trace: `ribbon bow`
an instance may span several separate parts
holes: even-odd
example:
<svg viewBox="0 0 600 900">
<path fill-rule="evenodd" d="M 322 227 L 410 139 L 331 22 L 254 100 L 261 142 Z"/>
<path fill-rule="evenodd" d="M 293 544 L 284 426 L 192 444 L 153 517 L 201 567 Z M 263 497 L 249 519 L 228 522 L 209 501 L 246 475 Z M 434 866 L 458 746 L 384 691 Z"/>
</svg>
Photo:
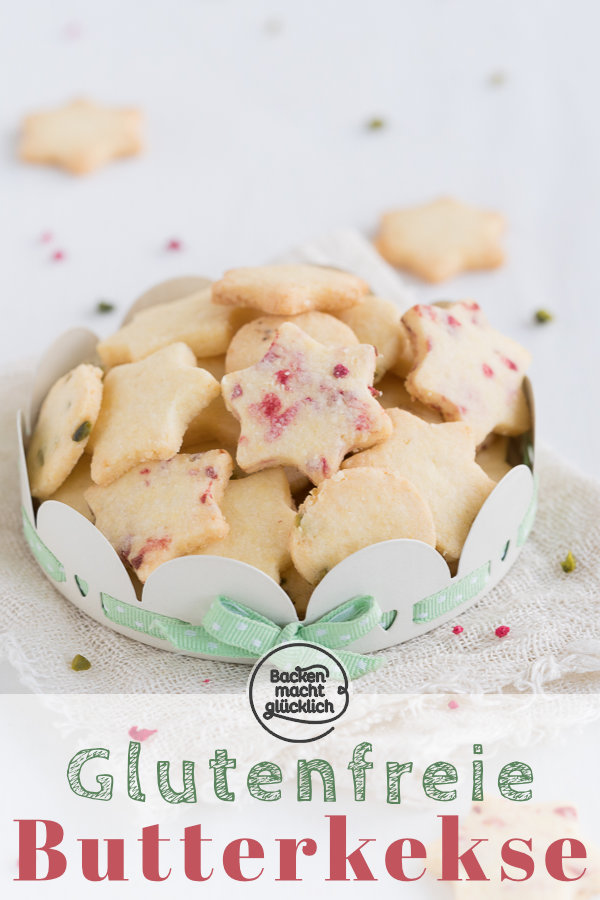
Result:
<svg viewBox="0 0 600 900">
<path fill-rule="evenodd" d="M 260 657 L 281 644 L 298 641 L 316 644 L 333 651 L 345 668 L 350 679 L 375 671 L 382 663 L 381 659 L 348 651 L 343 648 L 368 633 L 381 622 L 387 624 L 388 614 L 384 614 L 373 597 L 363 596 L 349 600 L 311 624 L 293 622 L 282 627 L 243 604 L 221 597 L 214 601 L 205 616 L 202 625 L 191 625 L 181 620 L 132 606 L 103 593 L 101 597 L 105 615 L 113 622 L 168 641 L 179 650 L 217 656 L 244 658 Z"/>
</svg>

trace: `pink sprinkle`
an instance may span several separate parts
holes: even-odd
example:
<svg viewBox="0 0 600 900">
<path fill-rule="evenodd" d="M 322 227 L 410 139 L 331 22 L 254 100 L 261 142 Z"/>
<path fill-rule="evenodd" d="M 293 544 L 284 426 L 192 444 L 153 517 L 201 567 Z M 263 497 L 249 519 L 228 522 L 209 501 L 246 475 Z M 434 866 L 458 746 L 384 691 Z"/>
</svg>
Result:
<svg viewBox="0 0 600 900">
<path fill-rule="evenodd" d="M 453 710 L 459 708 L 459 705 L 457 701 L 453 700 L 450 700 L 448 704 L 449 709 Z"/>
<path fill-rule="evenodd" d="M 209 678 L 203 680 L 203 683 L 206 684 L 210 683 L 211 679 L 207 679 Z"/>
<path fill-rule="evenodd" d="M 455 626 L 454 626 L 452 630 L 453 634 L 457 635 L 462 633 L 464 629 L 463 630 L 463 626 L 457 625 Z"/>
<path fill-rule="evenodd" d="M 341 378 L 346 377 L 349 373 L 349 369 L 345 365 L 341 364 L 337 364 L 333 370 L 333 376 L 336 378 Z"/>
<path fill-rule="evenodd" d="M 454 316 L 450 315 L 448 315 L 447 320 L 448 324 L 453 327 L 461 327 L 461 322 L 458 321 Z"/>
<path fill-rule="evenodd" d="M 135 741 L 141 742 L 147 739 L 157 732 L 156 728 L 155 730 L 144 729 L 139 729 L 135 726 L 133 726 L 128 730 L 128 735 Z"/>
<path fill-rule="evenodd" d="M 508 635 L 510 631 L 510 627 L 505 625 L 501 625 L 495 629 L 495 633 L 497 637 L 502 638 Z"/>
<path fill-rule="evenodd" d="M 177 239 L 170 239 L 165 246 L 168 251 L 178 251 L 182 250 L 182 246 L 183 246 L 181 241 Z"/>
<path fill-rule="evenodd" d="M 233 387 L 231 395 L 231 399 L 236 399 L 242 395 L 243 391 L 241 386 L 238 382 Z"/>
<path fill-rule="evenodd" d="M 510 359 L 501 355 L 500 354 L 500 358 L 504 365 L 511 370 L 516 371 L 518 371 L 518 368 L 516 364 Z"/>
<path fill-rule="evenodd" d="M 484 375 L 489 378 L 493 377 L 494 375 L 493 369 L 487 364 L 483 363 L 482 367 Z"/>
<path fill-rule="evenodd" d="M 150 473 L 150 469 L 149 468 L 145 468 L 141 470 L 140 469 L 140 474 L 143 475 L 149 474 Z"/>
<path fill-rule="evenodd" d="M 40 236 L 40 242 L 45 244 L 49 243 L 53 240 L 54 236 L 52 232 L 50 231 L 44 231 Z"/>
<path fill-rule="evenodd" d="M 64 251 L 60 250 L 57 250 L 52 253 L 51 258 L 52 261 L 62 261 L 65 259 L 65 255 Z"/>
</svg>

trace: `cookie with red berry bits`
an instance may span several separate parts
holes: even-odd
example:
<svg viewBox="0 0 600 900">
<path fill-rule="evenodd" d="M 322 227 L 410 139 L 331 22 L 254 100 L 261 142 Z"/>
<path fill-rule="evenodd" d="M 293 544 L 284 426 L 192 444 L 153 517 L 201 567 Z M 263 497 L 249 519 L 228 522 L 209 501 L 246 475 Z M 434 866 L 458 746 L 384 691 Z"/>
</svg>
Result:
<svg viewBox="0 0 600 900">
<path fill-rule="evenodd" d="M 403 320 L 410 332 L 416 363 L 406 379 L 406 388 L 414 398 L 440 411 L 447 421 L 463 421 L 470 425 L 478 444 L 492 431 L 507 435 L 518 435 L 530 429 L 530 414 L 523 387 L 523 378 L 531 359 L 529 352 L 514 341 L 493 329 L 483 315 L 478 304 L 469 300 L 442 305 L 416 305 L 405 313 Z"/>
<path fill-rule="evenodd" d="M 270 314 L 289 316 L 313 310 L 318 310 L 330 312 L 347 308 L 359 303 L 369 291 L 368 285 L 360 278 L 349 273 L 325 267 L 302 264 L 277 264 L 266 266 L 231 269 L 219 280 L 212 285 L 212 298 L 215 303 L 230 306 L 250 307 Z"/>
<path fill-rule="evenodd" d="M 410 482 L 395 472 L 365 467 L 342 471 L 327 479 L 310 493 L 300 508 L 291 543 L 292 560 L 298 572 L 311 584 L 317 584 L 325 574 L 349 555 L 369 545 L 391 539 L 410 538 L 435 546 L 435 529 L 431 512 L 423 497 Z"/>
<path fill-rule="evenodd" d="M 495 268 L 503 263 L 504 255 L 501 240 L 505 227 L 505 219 L 499 214 L 492 211 L 471 207 L 452 198 L 443 197 L 421 206 L 391 211 L 383 215 L 375 245 L 383 257 L 393 265 L 407 270 L 429 282 L 441 282 L 467 270 Z"/>
<path fill-rule="evenodd" d="M 178 454 L 167 460 L 144 462 L 132 469 L 108 486 L 93 486 L 86 491 L 85 497 L 95 516 L 95 523 L 124 561 L 128 563 L 143 583 L 161 563 L 174 558 L 195 553 L 210 541 L 227 536 L 229 527 L 219 507 L 232 471 L 232 459 L 224 449 L 197 454 Z"/>
<path fill-rule="evenodd" d="M 351 346 L 360 343 L 357 337 L 350 327 L 331 315 L 317 311 L 312 311 L 291 317 L 277 316 L 262 316 L 243 326 L 233 337 L 226 354 L 225 369 L 227 373 L 249 367 L 259 361 L 266 353 L 275 337 L 276 331 L 284 322 L 289 321 L 296 325 L 311 337 L 323 344 L 335 346 Z"/>
<path fill-rule="evenodd" d="M 374 397 L 372 383 L 376 357 L 373 346 L 327 347 L 314 340 L 292 323 L 283 323 L 264 358 L 253 366 L 227 375 L 221 381 L 225 404 L 242 423 L 236 461 L 247 473 L 274 466 L 295 466 L 316 484 L 337 471 L 343 458 L 348 452 L 370 446 L 387 437 L 392 429 L 389 417 Z"/>
<path fill-rule="evenodd" d="M 373 466 L 397 473 L 410 481 L 429 505 L 434 519 L 438 551 L 448 559 L 458 559 L 470 528 L 484 501 L 495 486 L 495 482 L 490 479 L 475 461 L 476 443 L 469 426 L 460 422 L 430 424 L 404 410 L 391 408 L 388 413 L 393 423 L 394 430 L 391 437 L 377 446 L 359 453 L 343 462 L 342 468 Z"/>
<path fill-rule="evenodd" d="M 90 447 L 92 452 L 91 477 L 96 484 L 107 485 L 143 460 L 171 458 L 179 450 L 188 425 L 219 393 L 219 384 L 209 373 L 197 367 L 193 352 L 184 343 L 175 343 L 137 362 L 118 366 L 108 372 L 105 378 L 103 401 L 99 416 L 91 437 Z"/>
<path fill-rule="evenodd" d="M 230 481 L 220 506 L 229 526 L 229 533 L 223 538 L 209 542 L 198 553 L 226 557 L 239 560 L 257 568 L 279 583 L 282 570 L 290 564 L 289 542 L 296 515 L 287 478 L 282 468 L 275 468 Z"/>
<path fill-rule="evenodd" d="M 61 377 L 51 388 L 43 402 L 27 451 L 27 464 L 32 496 L 42 500 L 47 499 L 63 484 L 82 456 L 99 415 L 103 393 L 102 370 L 94 365 L 81 364 Z"/>
</svg>

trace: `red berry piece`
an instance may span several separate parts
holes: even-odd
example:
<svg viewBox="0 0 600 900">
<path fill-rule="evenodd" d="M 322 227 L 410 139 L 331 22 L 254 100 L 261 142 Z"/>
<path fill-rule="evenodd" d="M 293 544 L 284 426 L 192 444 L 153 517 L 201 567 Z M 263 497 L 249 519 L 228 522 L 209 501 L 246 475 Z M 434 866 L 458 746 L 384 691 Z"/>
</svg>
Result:
<svg viewBox="0 0 600 900">
<path fill-rule="evenodd" d="M 337 364 L 333 370 L 333 376 L 338 379 L 345 377 L 349 374 L 349 369 L 345 365 L 341 364 Z"/>
<path fill-rule="evenodd" d="M 288 369 L 284 369 L 276 372 L 275 377 L 277 382 L 285 387 L 290 379 L 292 372 Z"/>
<path fill-rule="evenodd" d="M 510 627 L 505 625 L 500 625 L 495 630 L 496 637 L 503 638 L 508 635 L 510 631 Z"/>
<path fill-rule="evenodd" d="M 456 635 L 461 634 L 464 630 L 462 626 L 458 625 L 457 625 L 453 627 L 452 632 L 452 633 Z"/>
</svg>

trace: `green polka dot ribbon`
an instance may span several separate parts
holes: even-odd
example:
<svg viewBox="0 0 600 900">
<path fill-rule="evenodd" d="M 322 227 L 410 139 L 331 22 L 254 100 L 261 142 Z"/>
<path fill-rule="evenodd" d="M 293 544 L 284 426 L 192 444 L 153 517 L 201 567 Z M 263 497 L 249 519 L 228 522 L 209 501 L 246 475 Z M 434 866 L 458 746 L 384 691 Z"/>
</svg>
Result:
<svg viewBox="0 0 600 900">
<path fill-rule="evenodd" d="M 192 625 L 183 621 L 124 603 L 102 592 L 101 597 L 105 616 L 115 623 L 167 641 L 181 651 L 237 658 L 258 658 L 278 646 L 295 640 L 319 645 L 332 650 L 343 665 L 350 679 L 375 671 L 382 664 L 383 659 L 347 651 L 345 647 L 368 633 L 381 622 L 385 623 L 388 619 L 372 597 L 362 596 L 349 600 L 310 625 L 294 622 L 281 627 L 243 604 L 219 597 L 212 603 L 203 620 L 202 625 Z"/>
<path fill-rule="evenodd" d="M 62 582 L 66 581 L 66 576 L 64 568 L 60 562 L 41 540 L 30 521 L 24 508 L 22 506 L 22 520 L 24 536 L 34 556 L 43 570 L 54 580 L 58 582 Z"/>
</svg>

